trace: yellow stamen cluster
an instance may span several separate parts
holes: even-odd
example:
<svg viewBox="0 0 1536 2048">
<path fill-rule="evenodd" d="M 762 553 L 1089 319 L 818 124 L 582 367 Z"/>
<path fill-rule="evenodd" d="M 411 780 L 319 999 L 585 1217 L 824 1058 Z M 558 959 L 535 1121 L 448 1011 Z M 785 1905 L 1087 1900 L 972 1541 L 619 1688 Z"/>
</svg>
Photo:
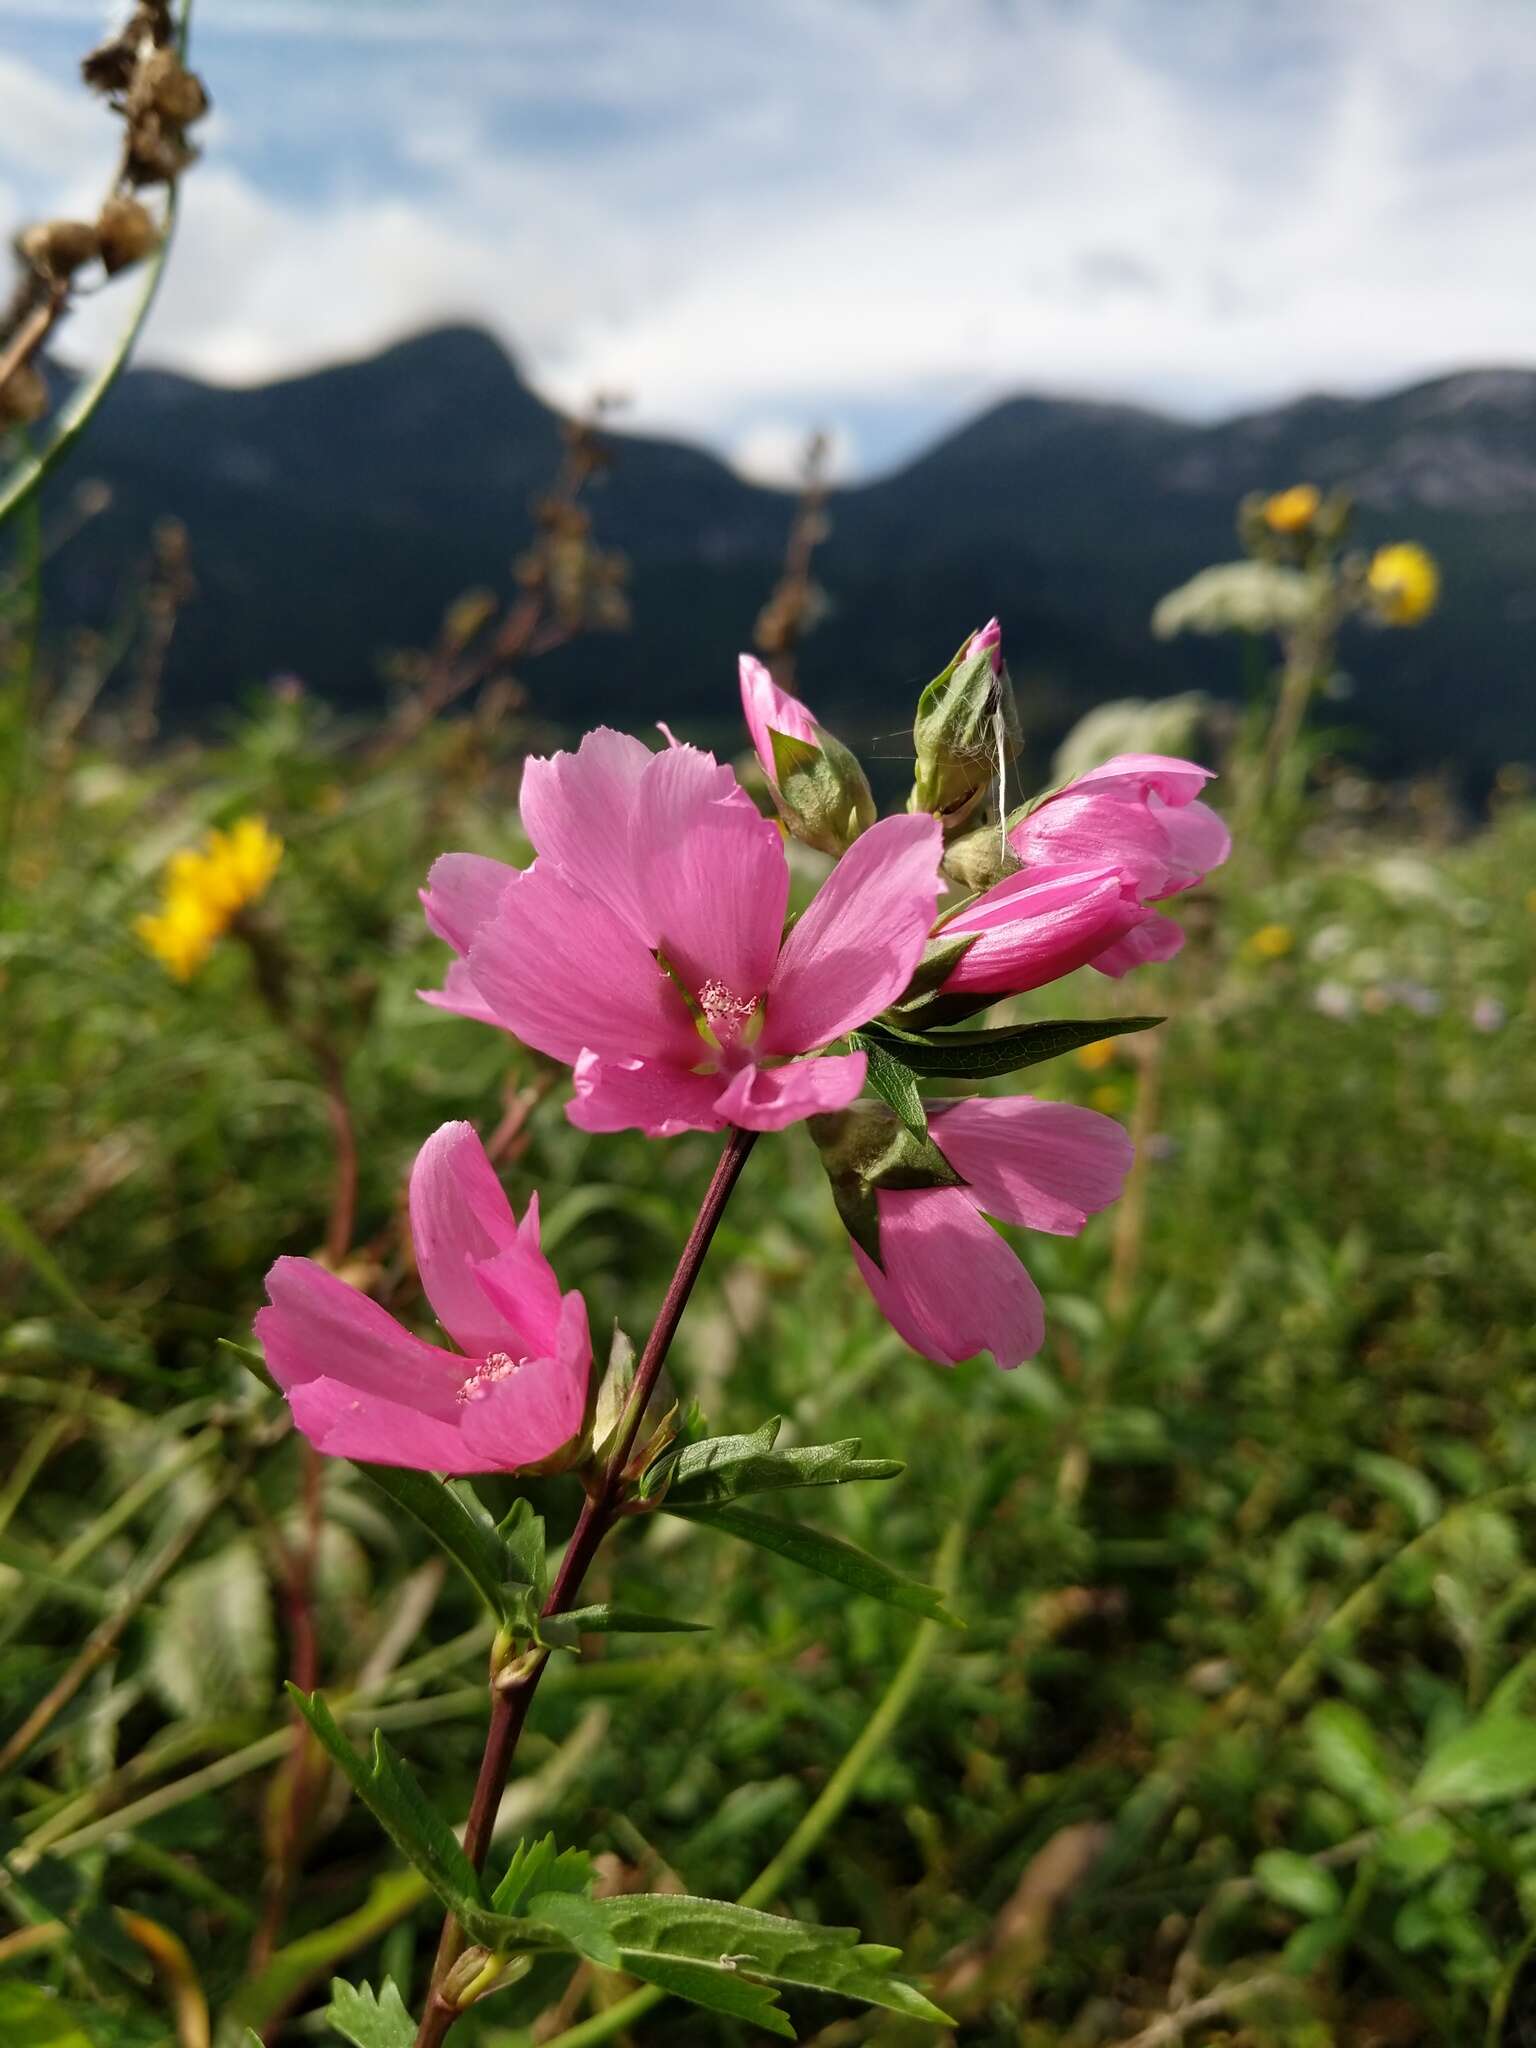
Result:
<svg viewBox="0 0 1536 2048">
<path fill-rule="evenodd" d="M 211 831 L 200 848 L 183 849 L 172 857 L 164 874 L 160 910 L 137 917 L 134 928 L 139 939 L 177 981 L 191 980 L 238 913 L 264 895 L 280 863 L 284 846 L 260 817 L 246 816 L 228 829 Z"/>
<path fill-rule="evenodd" d="M 1435 609 L 1441 580 L 1435 559 L 1422 547 L 1409 541 L 1381 547 L 1374 555 L 1367 571 L 1367 584 L 1377 612 L 1384 623 L 1394 626 L 1412 626 L 1420 623 Z"/>
<path fill-rule="evenodd" d="M 1315 485 L 1304 482 L 1267 497 L 1262 508 L 1263 518 L 1270 529 L 1276 533 L 1293 534 L 1304 531 L 1315 519 L 1321 503 L 1321 493 Z"/>
</svg>

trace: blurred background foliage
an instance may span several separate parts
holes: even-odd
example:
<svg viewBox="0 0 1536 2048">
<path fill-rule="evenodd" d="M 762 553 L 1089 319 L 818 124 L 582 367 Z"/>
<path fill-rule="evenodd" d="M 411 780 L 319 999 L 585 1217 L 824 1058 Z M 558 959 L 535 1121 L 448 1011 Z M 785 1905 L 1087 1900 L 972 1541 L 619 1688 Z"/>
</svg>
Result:
<svg viewBox="0 0 1536 2048">
<path fill-rule="evenodd" d="M 1166 1011 L 1166 1026 L 1036 1070 L 1034 1088 L 1126 1118 L 1141 1160 L 1125 1200 L 1078 1239 L 1020 1242 L 1050 1308 L 1047 1352 L 1015 1374 L 930 1368 L 905 1351 L 861 1289 L 812 1146 L 795 1130 L 757 1147 L 672 1356 L 677 1380 L 722 1430 L 784 1414 L 787 1443 L 853 1435 L 909 1469 L 887 1486 L 827 1489 L 810 1518 L 951 1589 L 966 1631 L 947 1632 L 671 1521 L 628 1530 L 600 1558 L 593 1591 L 709 1621 L 714 1634 L 558 1657 L 538 1701 L 510 1819 L 601 1850 L 605 1884 L 757 1895 L 901 1947 L 970 2044 L 1502 2042 L 1536 2020 L 1536 1462 L 1536 1063 L 1531 1060 L 1536 809 L 1513 774 L 1474 826 L 1435 789 L 1379 789 L 1300 736 L 1314 779 L 1184 909 L 1186 953 L 1122 987 L 1086 975 L 1019 1005 L 1021 1015 Z M 205 2000 L 218 2042 L 314 2040 L 332 1972 L 422 1991 L 439 1916 L 366 1815 L 317 1769 L 296 1785 L 280 1679 L 304 1658 L 355 1731 L 382 1724 L 446 1812 L 465 1809 L 483 1736 L 486 1627 L 417 1533 L 346 1463 L 311 1466 L 237 1356 L 273 1256 L 331 1248 L 345 1275 L 427 1329 L 401 1213 L 408 1163 L 439 1121 L 473 1117 L 520 1207 L 537 1187 L 562 1284 L 585 1290 L 596 1328 L 645 1332 L 710 1167 L 712 1140 L 583 1136 L 562 1117 L 563 1074 L 505 1037 L 420 1004 L 444 968 L 414 894 L 444 848 L 526 859 L 515 816 L 519 760 L 559 725 L 559 707 L 485 665 L 439 701 L 429 694 L 496 608 L 451 613 L 443 646 L 402 673 L 403 711 L 382 729 L 346 724 L 292 683 L 258 693 L 212 737 L 152 744 L 156 607 L 138 629 L 145 661 L 94 699 L 102 651 L 51 638 L 39 609 L 34 526 L 0 600 L 6 754 L 0 1113 L 0 1744 L 9 1740 L 0 1837 L 0 2039 L 48 2048 L 197 2043 Z M 173 980 L 134 935 L 171 854 L 255 814 L 284 842 L 276 878 L 186 982 Z M 497 1996 L 459 2023 L 464 2044 L 741 2041 L 742 2029 L 691 2009 L 634 2014 L 618 1981 L 584 1968 L 552 2003 Z M 796 1999 L 805 2041 L 902 2043 L 929 2030 Z M 1273 700 L 1265 680 L 1224 791 L 1248 789 Z M 528 1488 L 558 1540 L 578 1504 L 570 1479 Z M 337 1182 L 338 1114 L 356 1139 L 356 1190 Z"/>
</svg>

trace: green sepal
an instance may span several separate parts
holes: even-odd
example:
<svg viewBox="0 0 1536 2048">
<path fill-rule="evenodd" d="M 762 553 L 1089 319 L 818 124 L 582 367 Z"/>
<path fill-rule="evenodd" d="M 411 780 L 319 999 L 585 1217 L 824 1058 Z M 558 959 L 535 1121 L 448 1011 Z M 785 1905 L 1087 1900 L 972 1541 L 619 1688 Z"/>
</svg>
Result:
<svg viewBox="0 0 1536 2048">
<path fill-rule="evenodd" d="M 1050 1020 L 1010 1027 L 928 1033 L 898 1030 L 886 1023 L 870 1024 L 865 1031 L 915 1074 L 927 1078 L 986 1079 L 1002 1076 L 1062 1055 L 1102 1039 L 1153 1028 L 1165 1020 L 1159 1016 L 1087 1020 Z"/>
<path fill-rule="evenodd" d="M 376 1729 L 371 1762 L 359 1754 L 337 1724 L 320 1692 L 307 1695 L 290 1682 L 286 1689 L 321 1745 L 339 1766 L 401 1853 L 427 1880 L 440 1899 L 463 1919 L 467 1911 L 484 1905 L 480 1880 L 448 1823 L 423 1794 L 406 1764 Z"/>
<path fill-rule="evenodd" d="M 666 1501 L 673 1506 L 706 1506 L 750 1494 L 793 1488 L 883 1480 L 895 1477 L 905 1469 L 899 1460 L 860 1458 L 861 1441 L 855 1437 L 832 1444 L 774 1449 L 783 1419 L 774 1416 L 749 1435 L 725 1436 L 690 1445 L 672 1460 Z"/>
<path fill-rule="evenodd" d="M 808 742 L 768 728 L 774 766 L 772 780 L 774 801 L 787 830 L 805 843 L 838 858 L 875 820 L 877 811 L 866 775 L 852 751 L 818 726 L 818 742 Z"/>
<path fill-rule="evenodd" d="M 892 1009 L 898 1013 L 938 994 L 960 961 L 981 936 L 979 931 L 948 935 L 942 929 L 932 938 L 907 987 Z M 995 996 L 988 996 L 989 1002 L 998 1000 Z"/>
<path fill-rule="evenodd" d="M 386 1978 L 378 1995 L 368 1983 L 355 1987 L 338 1978 L 331 1981 L 331 2000 L 323 2016 L 332 2030 L 356 2048 L 412 2048 L 418 2028 L 406 2008 L 392 1979 Z"/>
<path fill-rule="evenodd" d="M 927 1134 L 917 1136 L 884 1108 L 866 1105 L 810 1117 L 807 1124 L 820 1152 L 840 1216 L 854 1240 L 882 1271 L 877 1191 L 965 1186 L 963 1179 Z"/>
<path fill-rule="evenodd" d="M 963 647 L 954 659 L 920 694 L 914 724 L 915 778 L 908 811 L 927 811 L 939 817 L 947 835 L 967 821 L 986 796 L 1003 764 L 1017 755 L 1022 740 L 1008 675 L 995 675 L 989 649 L 967 656 Z"/>
<path fill-rule="evenodd" d="M 693 1523 L 717 1530 L 771 1552 L 806 1569 L 900 1609 L 955 1627 L 965 1625 L 945 1607 L 940 1592 L 894 1569 L 853 1544 L 800 1523 L 747 1509 L 730 1502 L 678 1508 L 668 1499 L 661 1510 Z"/>
</svg>

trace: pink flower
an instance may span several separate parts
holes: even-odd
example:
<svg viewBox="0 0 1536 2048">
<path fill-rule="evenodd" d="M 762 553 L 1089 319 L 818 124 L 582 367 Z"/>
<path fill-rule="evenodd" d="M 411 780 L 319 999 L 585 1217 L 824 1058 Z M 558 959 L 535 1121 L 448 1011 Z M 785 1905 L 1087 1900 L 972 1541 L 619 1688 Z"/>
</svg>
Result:
<svg viewBox="0 0 1536 2048">
<path fill-rule="evenodd" d="M 1013 1368 L 1040 1349 L 1044 1336 L 1044 1308 L 1035 1283 L 1008 1244 L 988 1225 L 982 1212 L 1034 1229 L 1070 1236 L 1118 1196 L 1131 1161 L 1131 1142 L 1118 1124 L 1090 1110 L 1020 1096 L 963 1101 L 930 1115 L 929 1134 L 967 1186 L 877 1191 L 882 1270 L 856 1243 L 852 1247 L 858 1267 L 882 1312 L 911 1347 L 935 1362 L 951 1365 L 987 1349 L 1000 1367 Z"/>
<path fill-rule="evenodd" d="M 977 936 L 943 983 L 945 995 L 1013 995 L 1035 989 L 1089 963 L 1098 964 L 1107 951 L 1130 935 L 1146 918 L 1135 889 L 1118 866 L 1104 865 L 1088 869 L 1046 868 L 1017 871 L 979 896 L 939 929 L 939 944 L 974 932 Z"/>
<path fill-rule="evenodd" d="M 427 1343 L 404 1329 L 386 1310 L 310 1259 L 280 1257 L 266 1276 L 270 1304 L 254 1320 L 269 1369 L 284 1390 L 298 1428 L 324 1453 L 456 1475 L 540 1466 L 583 1436 L 592 1352 L 586 1307 L 578 1291 L 561 1295 L 555 1275 L 540 1250 L 536 1195 L 519 1226 L 476 1133 L 468 1123 L 445 1123 L 422 1147 L 412 1171 L 409 1202 L 412 1235 L 423 1287 L 458 1353 Z"/>
<path fill-rule="evenodd" d="M 788 875 L 781 835 L 712 756 L 686 746 L 653 754 L 636 739 L 600 728 L 575 752 L 527 762 L 521 816 L 538 858 L 522 872 L 463 854 L 435 862 L 423 899 L 430 924 L 462 957 L 437 1003 L 500 1025 L 575 1071 L 570 1120 L 590 1132 L 637 1127 L 656 1136 L 735 1125 L 766 1131 L 848 1104 L 864 1084 L 863 1054 L 800 1060 L 868 1021 L 901 996 L 922 953 L 936 905 L 940 832 L 932 818 L 900 817 L 874 824 L 847 852 L 785 939 Z"/>
<path fill-rule="evenodd" d="M 993 676 L 1001 675 L 1003 663 L 1001 644 L 1002 636 L 999 618 L 993 616 L 985 626 L 973 635 L 966 646 L 964 659 L 971 659 L 985 650 L 990 656 Z"/>
<path fill-rule="evenodd" d="M 778 776 L 770 734 L 774 731 L 812 746 L 820 746 L 819 726 L 802 702 L 779 687 L 764 664 L 753 656 L 743 653 L 739 658 L 739 673 L 743 712 L 759 762 L 769 782 L 777 788 Z"/>
</svg>

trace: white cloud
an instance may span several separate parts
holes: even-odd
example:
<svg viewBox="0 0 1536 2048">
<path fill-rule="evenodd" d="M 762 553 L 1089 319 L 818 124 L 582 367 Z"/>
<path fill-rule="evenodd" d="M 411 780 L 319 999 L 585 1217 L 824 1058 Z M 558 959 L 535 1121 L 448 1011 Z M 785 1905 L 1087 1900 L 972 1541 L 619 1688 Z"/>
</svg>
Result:
<svg viewBox="0 0 1536 2048">
<path fill-rule="evenodd" d="M 872 461 L 970 404 L 1020 388 L 1067 389 L 1212 410 L 1314 387 L 1369 388 L 1468 362 L 1531 359 L 1536 279 L 1521 261 L 1536 184 L 1536 136 L 1525 117 L 1536 82 L 1536 12 L 1513 0 L 1310 0 L 1281 11 L 1252 0 L 1193 10 L 1169 1 L 770 0 L 751 12 L 680 0 L 637 11 L 611 1 L 444 13 L 442 37 L 421 37 L 422 10 L 297 8 L 292 0 L 233 0 L 198 30 L 223 125 L 186 188 L 186 225 L 147 342 L 150 357 L 212 376 L 249 380 L 364 349 L 435 318 L 479 317 L 512 341 L 545 389 L 575 404 L 599 386 L 631 393 L 630 423 L 714 438 L 755 474 L 782 474 L 810 423 L 847 420 Z M 74 192 L 103 113 L 50 74 L 0 59 L 0 211 L 44 171 Z M 109 293 L 73 328 L 80 347 L 98 345 L 118 316 Z M 310 32 L 292 45 L 257 32 L 287 24 Z"/>
</svg>

